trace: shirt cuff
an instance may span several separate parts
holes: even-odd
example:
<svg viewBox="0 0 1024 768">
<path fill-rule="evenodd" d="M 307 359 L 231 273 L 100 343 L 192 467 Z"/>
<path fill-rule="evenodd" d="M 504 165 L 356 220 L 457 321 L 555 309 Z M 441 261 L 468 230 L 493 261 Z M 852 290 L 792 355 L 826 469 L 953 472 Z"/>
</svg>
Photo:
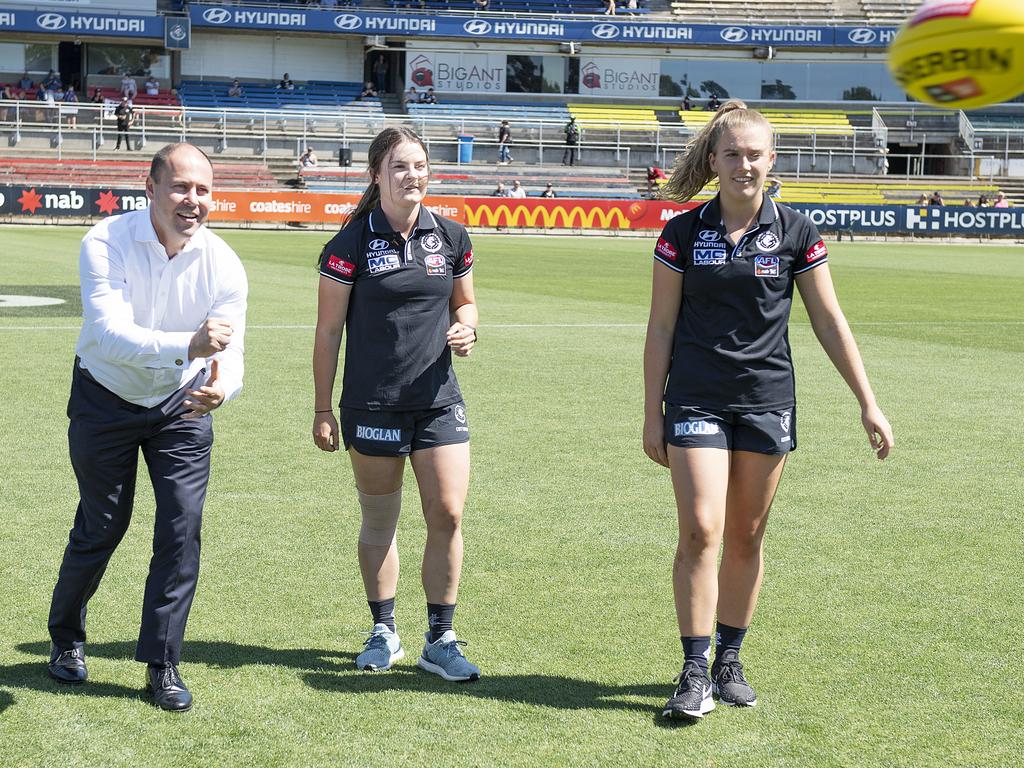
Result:
<svg viewBox="0 0 1024 768">
<path fill-rule="evenodd" d="M 186 332 L 165 332 L 161 341 L 160 352 L 160 360 L 163 367 L 181 370 L 187 369 L 190 364 L 188 355 L 189 347 L 193 334 Z"/>
</svg>

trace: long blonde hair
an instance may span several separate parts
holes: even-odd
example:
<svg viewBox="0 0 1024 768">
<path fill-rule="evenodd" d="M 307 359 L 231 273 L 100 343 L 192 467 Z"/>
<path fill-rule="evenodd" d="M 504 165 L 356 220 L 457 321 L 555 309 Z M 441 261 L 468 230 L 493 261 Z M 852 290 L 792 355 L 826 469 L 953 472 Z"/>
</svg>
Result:
<svg viewBox="0 0 1024 768">
<path fill-rule="evenodd" d="M 683 153 L 677 157 L 671 176 L 661 190 L 665 197 L 678 202 L 686 202 L 698 194 L 716 176 L 710 165 L 709 157 L 715 150 L 723 133 L 731 129 L 750 126 L 764 126 L 771 136 L 771 146 L 774 150 L 774 131 L 770 122 L 758 111 L 747 108 L 744 102 L 732 99 L 723 104 L 716 114 L 687 144 Z"/>
<path fill-rule="evenodd" d="M 369 183 L 356 207 L 342 225 L 342 229 L 361 218 L 366 217 L 380 203 L 380 187 L 373 177 L 382 175 L 383 165 L 391 151 L 400 144 L 408 141 L 417 144 L 423 149 L 429 169 L 429 153 L 426 146 L 418 134 L 406 127 L 389 127 L 380 132 L 373 140 L 368 149 L 367 171 L 370 177 Z"/>
</svg>

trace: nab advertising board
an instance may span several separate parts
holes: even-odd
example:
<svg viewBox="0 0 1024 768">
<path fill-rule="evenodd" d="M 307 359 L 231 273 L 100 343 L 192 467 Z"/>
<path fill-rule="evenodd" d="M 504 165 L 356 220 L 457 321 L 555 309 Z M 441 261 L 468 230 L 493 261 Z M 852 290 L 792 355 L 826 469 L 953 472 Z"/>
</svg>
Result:
<svg viewBox="0 0 1024 768">
<path fill-rule="evenodd" d="M 564 20 L 560 17 L 511 19 L 473 18 L 375 12 L 278 8 L 260 9 L 235 6 L 229 7 L 193 3 L 188 6 L 191 23 L 195 28 L 311 32 L 330 34 L 418 36 L 483 40 L 523 40 L 556 42 L 585 41 L 632 45 L 755 46 L 885 49 L 895 36 L 896 27 L 861 27 L 683 24 L 614 19 L 604 21 Z"/>
</svg>

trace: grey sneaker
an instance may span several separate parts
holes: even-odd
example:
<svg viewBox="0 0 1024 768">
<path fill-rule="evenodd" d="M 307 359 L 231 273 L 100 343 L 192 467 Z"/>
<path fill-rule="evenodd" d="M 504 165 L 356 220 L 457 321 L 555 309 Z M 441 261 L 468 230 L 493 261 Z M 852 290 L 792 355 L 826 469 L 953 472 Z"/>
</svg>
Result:
<svg viewBox="0 0 1024 768">
<path fill-rule="evenodd" d="M 694 661 L 688 661 L 684 665 L 679 675 L 675 680 L 677 687 L 663 709 L 663 717 L 674 719 L 698 720 L 715 708 L 715 704 L 712 695 L 712 685 L 704 671 Z"/>
<path fill-rule="evenodd" d="M 453 630 L 448 630 L 434 643 L 429 642 L 429 632 L 425 636 L 426 642 L 422 653 L 417 662 L 418 666 L 443 678 L 450 681 L 470 681 L 480 679 L 480 669 L 468 661 L 462 652 L 460 646 L 466 645 L 465 641 L 458 641 Z"/>
<path fill-rule="evenodd" d="M 722 704 L 729 706 L 744 707 L 751 707 L 756 705 L 757 701 L 756 693 L 745 678 L 742 665 L 738 657 L 738 653 L 733 650 L 726 650 L 721 655 L 717 656 L 711 670 L 711 676 L 714 693 Z"/>
<path fill-rule="evenodd" d="M 356 665 L 358 669 L 374 672 L 388 670 L 396 662 L 404 658 L 405 653 L 397 633 L 391 631 L 385 624 L 379 623 L 374 625 L 369 636 L 364 644 L 365 650 L 356 657 Z"/>
</svg>

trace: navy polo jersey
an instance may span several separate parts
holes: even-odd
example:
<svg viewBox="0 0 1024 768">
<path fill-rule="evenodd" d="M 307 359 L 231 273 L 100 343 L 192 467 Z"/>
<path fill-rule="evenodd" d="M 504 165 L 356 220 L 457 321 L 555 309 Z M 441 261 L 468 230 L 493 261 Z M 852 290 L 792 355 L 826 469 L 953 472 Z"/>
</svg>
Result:
<svg viewBox="0 0 1024 768">
<path fill-rule="evenodd" d="M 671 364 L 664 398 L 667 403 L 739 412 L 767 412 L 795 406 L 795 385 L 788 330 L 795 276 L 827 262 L 827 249 L 815 225 L 805 216 L 775 202 L 765 195 L 757 218 L 748 231 L 734 244 L 727 241 L 718 197 L 669 221 L 655 247 L 654 259 L 683 275 L 683 295 L 675 332 Z"/>
<path fill-rule="evenodd" d="M 380 207 L 343 228 L 323 249 L 319 266 L 321 276 L 352 286 L 346 321 L 346 343 L 341 406 L 355 409 L 407 411 L 441 408 L 463 399 L 453 369 L 446 334 L 451 324 L 450 301 L 455 281 L 469 274 L 473 263 L 472 245 L 464 227 L 421 206 L 417 224 L 407 241 L 390 226 Z"/>
</svg>

